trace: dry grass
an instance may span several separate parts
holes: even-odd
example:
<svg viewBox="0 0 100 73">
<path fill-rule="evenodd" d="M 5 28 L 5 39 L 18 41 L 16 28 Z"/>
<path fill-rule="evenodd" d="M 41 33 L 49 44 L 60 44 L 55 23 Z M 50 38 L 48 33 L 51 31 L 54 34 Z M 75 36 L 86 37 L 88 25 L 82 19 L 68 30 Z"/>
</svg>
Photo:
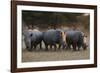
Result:
<svg viewBox="0 0 100 73">
<path fill-rule="evenodd" d="M 28 52 L 27 50 L 23 50 L 22 55 L 22 62 L 33 62 L 46 61 L 54 61 L 67 60 L 76 60 L 89 59 L 89 55 L 90 53 L 88 48 L 87 50 L 75 51 L 69 50 L 65 50 L 51 51 L 36 51 Z"/>
</svg>

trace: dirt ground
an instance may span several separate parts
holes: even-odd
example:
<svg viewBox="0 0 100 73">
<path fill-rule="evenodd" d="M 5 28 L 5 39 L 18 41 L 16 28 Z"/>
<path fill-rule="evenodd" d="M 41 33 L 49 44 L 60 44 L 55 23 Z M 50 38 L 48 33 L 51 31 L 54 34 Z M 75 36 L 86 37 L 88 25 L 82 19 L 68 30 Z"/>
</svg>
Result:
<svg viewBox="0 0 100 73">
<path fill-rule="evenodd" d="M 52 51 L 54 50 L 50 51 L 34 51 L 30 52 L 25 49 L 24 49 L 22 53 L 22 62 L 33 62 L 46 61 L 57 61 L 70 60 L 76 60 L 89 59 L 90 55 L 89 57 L 90 52 L 89 49 L 85 50 L 76 51 L 70 50 L 62 50 Z"/>
</svg>

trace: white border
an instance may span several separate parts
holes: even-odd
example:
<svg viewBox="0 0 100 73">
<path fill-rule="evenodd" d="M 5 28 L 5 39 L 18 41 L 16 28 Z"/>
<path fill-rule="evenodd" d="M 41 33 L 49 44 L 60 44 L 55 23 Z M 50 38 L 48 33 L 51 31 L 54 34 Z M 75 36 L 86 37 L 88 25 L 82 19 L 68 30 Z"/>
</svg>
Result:
<svg viewBox="0 0 100 73">
<path fill-rule="evenodd" d="M 76 65 L 89 64 L 93 64 L 94 62 L 94 10 L 90 9 L 84 9 L 70 8 L 65 8 L 51 7 L 47 7 L 33 6 L 26 6 L 18 5 L 17 8 L 17 68 L 21 68 L 36 67 L 40 67 L 53 66 L 68 65 Z M 78 60 L 64 61 L 58 61 L 44 62 L 32 62 L 22 63 L 22 51 L 21 46 L 22 48 L 21 42 L 22 44 L 21 38 L 22 40 L 21 36 L 22 30 L 22 18 L 21 20 L 22 16 L 22 10 L 28 10 L 35 11 L 33 10 L 38 11 L 44 11 L 59 12 L 67 12 L 82 13 L 89 13 L 90 15 L 90 33 L 91 31 L 90 36 L 90 43 L 91 41 L 90 48 L 91 48 L 90 51 L 90 59 L 88 60 Z"/>
</svg>

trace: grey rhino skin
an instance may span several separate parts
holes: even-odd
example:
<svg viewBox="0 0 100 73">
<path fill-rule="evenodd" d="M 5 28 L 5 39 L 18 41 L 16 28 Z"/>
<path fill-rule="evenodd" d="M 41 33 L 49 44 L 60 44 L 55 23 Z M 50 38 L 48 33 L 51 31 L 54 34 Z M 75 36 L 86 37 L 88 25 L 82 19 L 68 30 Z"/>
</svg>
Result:
<svg viewBox="0 0 100 73">
<path fill-rule="evenodd" d="M 30 51 L 31 49 L 31 32 L 27 30 L 24 30 L 23 33 L 25 45 L 27 50 Z"/>
<path fill-rule="evenodd" d="M 67 48 L 71 48 L 71 44 L 73 48 L 73 50 L 77 51 L 76 50 L 76 48 L 77 46 L 79 51 L 81 47 L 83 47 L 84 44 L 85 46 L 83 39 L 83 35 L 81 31 L 76 30 L 72 30 L 68 31 L 69 30 L 65 31 L 66 35 L 67 47 Z"/>
<path fill-rule="evenodd" d="M 61 32 L 60 30 L 49 29 L 51 30 L 47 30 L 47 31 L 43 33 L 43 39 L 46 49 L 44 50 L 48 50 L 48 48 L 49 44 L 51 49 L 53 45 L 55 49 L 57 48 L 56 44 L 59 44 L 59 49 L 62 44 L 64 47 L 64 41 L 62 39 L 61 34 L 60 36 Z"/>
<path fill-rule="evenodd" d="M 24 39 L 26 47 L 28 51 L 31 51 L 34 46 L 34 49 L 36 49 L 37 45 L 40 44 L 40 49 L 41 47 L 42 49 L 41 44 L 43 37 L 42 32 L 38 31 L 33 31 L 35 30 L 29 31 L 28 30 L 24 32 L 24 36 L 25 38 Z"/>
</svg>

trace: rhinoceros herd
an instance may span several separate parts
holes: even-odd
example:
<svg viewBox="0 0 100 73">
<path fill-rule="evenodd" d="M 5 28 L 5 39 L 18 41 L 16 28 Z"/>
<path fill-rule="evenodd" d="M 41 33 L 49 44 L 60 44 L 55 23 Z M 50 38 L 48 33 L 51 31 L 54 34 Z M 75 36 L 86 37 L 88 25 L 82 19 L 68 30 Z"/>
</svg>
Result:
<svg viewBox="0 0 100 73">
<path fill-rule="evenodd" d="M 55 50 L 57 49 L 61 49 L 59 48 L 63 49 L 65 48 L 66 49 L 71 49 L 71 47 L 74 51 L 79 50 L 81 49 L 79 48 L 83 48 L 85 50 L 87 47 L 86 38 L 88 37 L 86 36 L 85 35 L 82 31 L 76 30 L 67 30 L 55 29 L 51 29 L 44 31 L 40 31 L 36 29 L 32 30 L 26 30 L 23 32 L 25 45 L 26 45 L 26 49 L 29 51 L 31 51 L 37 48 L 37 45 L 40 45 L 40 49 L 42 50 L 43 46 L 44 43 L 45 49 L 46 51 L 50 49 L 47 48 L 54 48 Z"/>
</svg>

